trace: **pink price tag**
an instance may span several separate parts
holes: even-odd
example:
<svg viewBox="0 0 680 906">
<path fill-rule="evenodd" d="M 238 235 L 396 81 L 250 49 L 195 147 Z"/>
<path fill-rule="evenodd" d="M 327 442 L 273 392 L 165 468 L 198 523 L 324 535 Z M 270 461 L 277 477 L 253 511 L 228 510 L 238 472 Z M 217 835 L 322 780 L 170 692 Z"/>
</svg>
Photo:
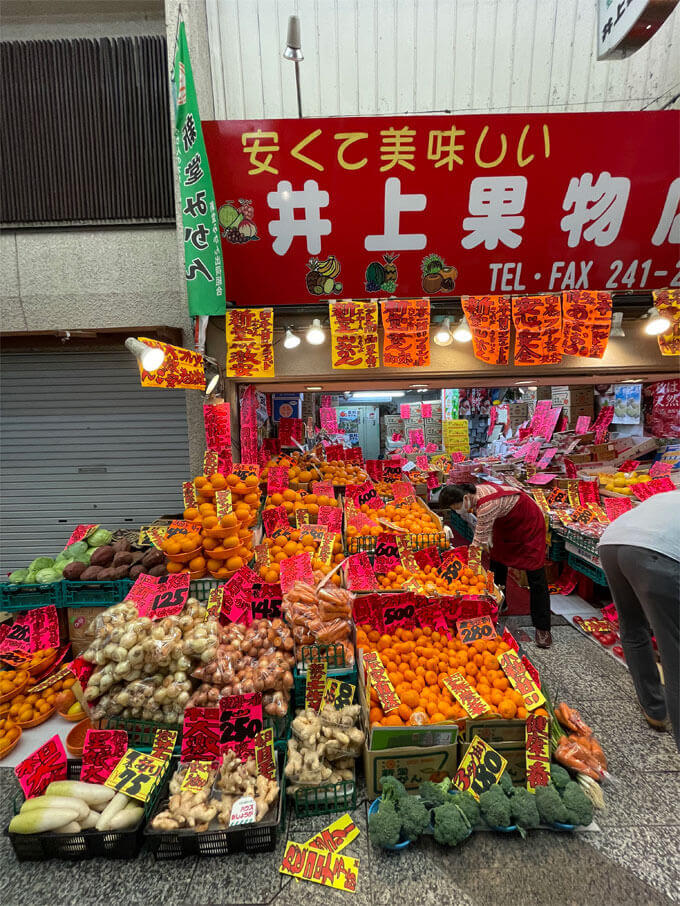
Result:
<svg viewBox="0 0 680 906">
<path fill-rule="evenodd" d="M 326 496 L 335 499 L 335 491 L 331 481 L 324 481 L 320 482 L 312 482 L 312 493 L 318 496 Z"/>
<path fill-rule="evenodd" d="M 672 480 L 668 475 L 664 477 L 652 480 L 651 482 L 633 485 L 633 493 L 639 500 L 645 500 L 659 493 L 667 492 L 677 490 Z"/>
<path fill-rule="evenodd" d="M 525 463 L 535 463 L 541 448 L 541 441 L 533 441 L 527 445 L 527 448 L 525 458 Z"/>
<path fill-rule="evenodd" d="M 319 507 L 317 519 L 317 524 L 325 526 L 331 533 L 336 534 L 341 533 L 342 527 L 342 511 L 340 507 L 327 506 L 323 505 Z"/>
<path fill-rule="evenodd" d="M 53 604 L 46 607 L 37 608 L 16 619 L 0 644 L 0 653 L 17 651 L 27 654 L 43 649 L 59 647 L 59 628 L 57 611 Z"/>
<path fill-rule="evenodd" d="M 430 547 L 414 552 L 414 558 L 417 564 L 422 569 L 428 565 L 438 569 L 441 564 L 441 558 L 438 550 L 436 546 L 430 546 Z"/>
<path fill-rule="evenodd" d="M 393 432 L 391 436 L 392 443 L 393 442 L 398 442 L 402 439 L 402 435 L 398 432 Z"/>
<path fill-rule="evenodd" d="M 426 472 L 429 466 L 429 462 L 426 455 L 418 455 L 416 458 L 416 464 L 419 469 Z"/>
<path fill-rule="evenodd" d="M 220 759 L 221 752 L 220 743 L 220 713 L 217 704 L 213 707 L 192 707 L 185 709 L 182 736 L 180 761 L 215 761 Z"/>
<path fill-rule="evenodd" d="M 288 530 L 290 527 L 287 510 L 282 504 L 281 506 L 264 509 L 262 513 L 262 517 L 265 533 L 270 536 L 278 529 Z"/>
<path fill-rule="evenodd" d="M 90 677 L 96 668 L 97 665 L 84 660 L 82 657 L 76 657 L 68 666 L 70 670 L 80 683 L 84 690 Z"/>
<path fill-rule="evenodd" d="M 91 783 L 103 784 L 128 749 L 128 733 L 124 730 L 107 730 L 87 729 L 84 740 L 80 780 Z"/>
<path fill-rule="evenodd" d="M 546 450 L 541 457 L 537 462 L 537 467 L 541 470 L 546 468 L 549 464 L 558 450 L 557 446 Z"/>
<path fill-rule="evenodd" d="M 640 465 L 640 461 L 634 460 L 628 460 L 624 461 L 618 469 L 618 471 L 626 473 L 635 471 L 638 467 Z M 650 470 L 650 476 L 651 474 L 651 468 Z"/>
<path fill-rule="evenodd" d="M 423 418 L 432 418 L 432 408 L 430 403 L 421 403 L 421 414 Z"/>
<path fill-rule="evenodd" d="M 255 753 L 255 741 L 262 729 L 262 697 L 259 692 L 245 695 L 227 696 L 220 699 L 219 706 L 220 752 L 232 749 L 244 762 Z"/>
<path fill-rule="evenodd" d="M 566 475 L 569 478 L 577 478 L 577 470 L 575 465 L 569 458 L 564 458 L 564 463 Z"/>
<path fill-rule="evenodd" d="M 659 461 L 654 462 L 650 468 L 649 473 L 650 477 L 655 478 L 670 476 L 673 469 L 673 463 L 668 461 L 663 461 L 659 460 Z M 621 467 L 620 471 L 624 471 L 623 467 Z"/>
<path fill-rule="evenodd" d="M 438 487 L 440 485 L 440 481 L 436 473 L 432 472 L 428 474 L 426 482 L 427 488 L 431 490 Z"/>
<path fill-rule="evenodd" d="M 417 447 L 420 447 L 424 445 L 424 435 L 422 429 L 411 429 L 408 432 L 409 443 Z"/>
<path fill-rule="evenodd" d="M 416 616 L 415 597 L 412 593 L 405 593 L 396 595 L 385 595 L 382 599 L 386 599 L 381 616 L 383 632 L 390 633 L 399 627 L 409 629 L 415 628 L 416 623 L 415 614 Z"/>
<path fill-rule="evenodd" d="M 385 574 L 401 563 L 395 534 L 382 533 L 376 537 L 374 566 L 375 570 L 378 574 Z"/>
<path fill-rule="evenodd" d="M 353 498 L 358 508 L 365 504 L 374 509 L 379 509 L 382 505 L 374 484 L 369 479 L 362 484 L 355 487 Z"/>
<path fill-rule="evenodd" d="M 271 495 L 275 493 L 281 493 L 289 487 L 289 481 L 288 468 L 281 466 L 270 466 L 267 475 L 267 494 Z"/>
<path fill-rule="evenodd" d="M 534 682 L 539 689 L 541 688 L 540 678 L 539 673 L 537 669 L 529 659 L 526 655 L 522 655 L 521 661 L 524 666 L 526 670 L 534 681 Z"/>
<path fill-rule="evenodd" d="M 465 454 L 461 452 L 453 452 L 451 455 L 451 459 L 453 464 L 459 463 L 465 461 Z"/>
<path fill-rule="evenodd" d="M 409 444 L 402 446 L 402 451 L 404 454 L 408 454 L 414 452 L 414 447 Z"/>
<path fill-rule="evenodd" d="M 540 486 L 549 484 L 556 476 L 556 473 L 539 472 L 535 475 L 527 479 L 527 483 L 533 485 Z"/>
<path fill-rule="evenodd" d="M 410 482 L 400 481 L 393 483 L 392 487 L 393 497 L 395 501 L 413 496 L 414 491 L 413 486 Z"/>
<path fill-rule="evenodd" d="M 519 645 L 514 637 L 507 628 L 505 628 L 502 635 L 502 641 L 506 643 L 511 649 L 515 651 L 519 651 Z"/>
<path fill-rule="evenodd" d="M 247 566 L 243 566 L 236 572 L 222 588 L 223 595 L 220 616 L 220 621 L 223 625 L 232 622 L 243 622 L 243 617 L 250 614 L 250 604 L 253 586 L 261 581 L 259 576 Z"/>
<path fill-rule="evenodd" d="M 344 567 L 348 588 L 353 591 L 374 591 L 377 587 L 377 581 L 369 558 L 367 552 L 361 552 L 350 556 L 345 560 Z"/>
<path fill-rule="evenodd" d="M 321 408 L 330 408 L 331 406 L 331 396 L 329 395 L 322 395 L 321 400 Z"/>
<path fill-rule="evenodd" d="M 296 555 L 280 562 L 280 583 L 283 594 L 286 594 L 292 587 L 297 580 L 313 586 L 314 584 L 314 578 L 311 563 L 311 556 L 308 552 Z"/>
<path fill-rule="evenodd" d="M 32 798 L 43 794 L 52 781 L 66 780 L 67 774 L 67 760 L 65 751 L 59 735 L 55 735 L 14 768 L 14 772 L 21 786 L 26 798 Z"/>
<path fill-rule="evenodd" d="M 428 453 L 436 451 L 437 447 L 435 443 L 429 443 L 425 445 L 425 451 Z"/>
<path fill-rule="evenodd" d="M 164 577 L 154 577 L 147 574 L 140 575 L 131 589 L 127 594 L 127 599 L 132 601 L 136 604 L 139 615 L 155 620 L 179 614 L 183 609 L 188 597 L 191 579 L 189 573 L 177 573 Z"/>
<path fill-rule="evenodd" d="M 215 451 L 229 451 L 231 447 L 230 404 L 223 402 L 214 404 L 204 404 L 203 409 L 207 450 Z"/>
<path fill-rule="evenodd" d="M 575 432 L 576 435 L 583 435 L 589 432 L 591 418 L 588 416 L 579 416 L 576 421 Z"/>
<path fill-rule="evenodd" d="M 400 417 L 403 419 L 410 419 L 410 404 L 400 404 Z"/>
<path fill-rule="evenodd" d="M 441 602 L 437 599 L 430 599 L 422 598 L 423 603 L 419 603 L 416 610 L 416 615 L 417 621 L 422 628 L 429 626 L 444 635 L 447 639 L 451 639 L 451 633 L 442 609 Z"/>
<path fill-rule="evenodd" d="M 99 524 L 82 524 L 77 526 L 71 535 L 65 546 L 66 547 L 70 546 L 70 545 L 85 539 L 95 531 L 99 526 Z"/>
<path fill-rule="evenodd" d="M 337 411 L 333 408 L 323 407 L 319 409 L 320 423 L 320 427 L 324 430 L 331 434 L 338 433 Z"/>
</svg>

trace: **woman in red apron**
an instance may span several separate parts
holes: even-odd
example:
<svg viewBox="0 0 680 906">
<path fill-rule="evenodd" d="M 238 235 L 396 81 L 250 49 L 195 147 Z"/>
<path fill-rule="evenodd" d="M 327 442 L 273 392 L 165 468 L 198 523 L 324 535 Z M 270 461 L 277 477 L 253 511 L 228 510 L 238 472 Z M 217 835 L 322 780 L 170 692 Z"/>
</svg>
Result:
<svg viewBox="0 0 680 906">
<path fill-rule="evenodd" d="M 531 619 L 536 631 L 536 644 L 543 649 L 552 645 L 550 614 L 550 597 L 545 569 L 546 531 L 544 515 L 533 499 L 521 490 L 504 485 L 484 484 L 478 486 L 467 484 L 446 485 L 440 494 L 439 503 L 460 513 L 471 512 L 477 516 L 476 532 L 470 546 L 489 550 L 496 583 L 505 587 L 508 567 L 526 571 L 529 586 Z"/>
</svg>

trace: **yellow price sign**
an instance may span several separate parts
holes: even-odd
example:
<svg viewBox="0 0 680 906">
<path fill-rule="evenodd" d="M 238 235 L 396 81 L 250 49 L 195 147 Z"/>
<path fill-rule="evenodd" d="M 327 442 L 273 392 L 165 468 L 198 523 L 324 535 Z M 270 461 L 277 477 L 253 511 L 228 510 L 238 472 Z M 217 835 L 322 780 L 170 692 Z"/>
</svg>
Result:
<svg viewBox="0 0 680 906">
<path fill-rule="evenodd" d="M 129 748 L 106 780 L 105 785 L 132 798 L 145 802 L 152 793 L 163 775 L 168 761 Z"/>
<path fill-rule="evenodd" d="M 315 662 L 308 665 L 307 673 L 305 695 L 305 707 L 313 710 L 318 713 L 323 705 L 323 701 L 326 684 L 327 666 L 326 662 Z"/>
<path fill-rule="evenodd" d="M 515 651 L 510 650 L 498 656 L 500 665 L 514 689 L 522 695 L 527 710 L 532 711 L 539 707 L 545 702 L 545 698 L 526 669 Z"/>
<path fill-rule="evenodd" d="M 343 707 L 351 705 L 354 698 L 356 686 L 336 678 L 327 678 L 325 687 L 323 703 L 332 705 L 337 710 L 341 710 Z"/>
<path fill-rule="evenodd" d="M 443 681 L 451 693 L 460 705 L 472 719 L 477 718 L 490 711 L 490 707 L 481 697 L 466 679 L 460 673 L 456 672 L 446 676 Z"/>
<path fill-rule="evenodd" d="M 350 815 L 346 813 L 331 824 L 317 833 L 303 845 L 319 850 L 335 853 L 341 851 L 358 836 L 360 832 Z"/>
<path fill-rule="evenodd" d="M 279 872 L 298 879 L 309 881 L 348 892 L 355 892 L 358 879 L 359 860 L 344 856 L 338 853 L 319 850 L 305 844 L 300 844 L 287 840 Z"/>
<path fill-rule="evenodd" d="M 457 771 L 453 779 L 453 785 L 462 791 L 468 791 L 477 799 L 492 785 L 498 782 L 508 763 L 497 751 L 479 736 L 475 735 L 460 763 Z"/>
<path fill-rule="evenodd" d="M 212 762 L 208 761 L 189 761 L 180 786 L 181 792 L 199 793 L 206 787 L 209 781 L 212 767 Z"/>
</svg>

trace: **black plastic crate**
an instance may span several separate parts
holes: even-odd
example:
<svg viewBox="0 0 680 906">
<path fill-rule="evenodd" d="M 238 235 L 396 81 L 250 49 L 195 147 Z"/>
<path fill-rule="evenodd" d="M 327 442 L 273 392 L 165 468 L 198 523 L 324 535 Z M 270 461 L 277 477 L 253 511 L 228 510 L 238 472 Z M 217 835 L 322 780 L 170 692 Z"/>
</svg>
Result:
<svg viewBox="0 0 680 906">
<path fill-rule="evenodd" d="M 177 738 L 174 752 L 179 753 L 181 745 L 182 733 L 182 725 L 172 724 L 174 725 L 163 724 L 141 719 L 112 716 L 104 718 L 95 723 L 100 729 L 121 729 L 127 731 L 129 747 L 141 751 L 149 751 L 153 743 L 154 736 L 157 730 L 170 730 L 177 731 Z"/>
<path fill-rule="evenodd" d="M 21 834 L 11 833 L 8 828 L 5 833 L 9 838 L 18 861 L 45 861 L 49 859 L 80 860 L 101 857 L 112 859 L 133 859 L 139 853 L 144 841 L 144 827 L 155 807 L 161 792 L 165 787 L 167 768 L 144 806 L 144 815 L 136 829 L 113 831 L 98 831 L 90 829 L 70 834 L 46 832 L 38 834 Z M 67 763 L 67 780 L 80 780 L 82 761 L 69 759 Z M 14 812 L 18 813 L 24 800 L 23 794 L 18 794 L 14 802 Z"/>
<path fill-rule="evenodd" d="M 287 743 L 276 744 L 278 776 L 280 790 L 276 812 L 256 824 L 210 830 L 198 834 L 190 829 L 173 831 L 156 831 L 149 823 L 144 832 L 149 847 L 158 861 L 190 856 L 224 856 L 242 852 L 250 853 L 269 852 L 275 850 L 277 831 L 283 832 L 285 825 L 286 795 L 285 790 L 285 767 Z M 157 806 L 150 818 L 167 808 L 169 797 L 169 782 L 179 762 L 173 758 L 171 769 L 165 780 Z"/>
<path fill-rule="evenodd" d="M 309 817 L 353 810 L 356 806 L 357 800 L 356 775 L 354 780 L 348 781 L 342 781 L 336 784 L 298 789 L 295 793 L 293 799 L 297 817 Z"/>
</svg>

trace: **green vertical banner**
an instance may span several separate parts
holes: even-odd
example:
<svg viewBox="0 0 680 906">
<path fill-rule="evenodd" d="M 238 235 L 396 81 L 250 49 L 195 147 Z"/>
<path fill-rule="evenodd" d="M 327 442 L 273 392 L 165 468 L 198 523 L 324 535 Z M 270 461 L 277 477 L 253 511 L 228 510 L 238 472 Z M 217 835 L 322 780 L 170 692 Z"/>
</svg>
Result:
<svg viewBox="0 0 680 906">
<path fill-rule="evenodd" d="M 175 94 L 175 141 L 182 211 L 182 219 L 189 314 L 193 316 L 224 315 L 226 308 L 223 263 L 215 197 L 201 125 L 184 23 L 180 19 L 174 63 L 173 79 Z"/>
</svg>

